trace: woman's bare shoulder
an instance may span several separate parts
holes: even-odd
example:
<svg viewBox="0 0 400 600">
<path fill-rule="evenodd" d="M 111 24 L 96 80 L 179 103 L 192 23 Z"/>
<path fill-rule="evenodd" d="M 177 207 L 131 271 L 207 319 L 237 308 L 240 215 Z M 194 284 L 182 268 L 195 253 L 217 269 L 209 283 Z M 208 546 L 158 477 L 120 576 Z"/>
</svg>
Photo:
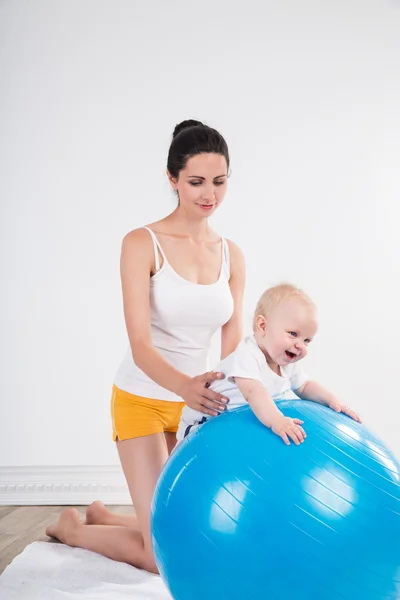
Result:
<svg viewBox="0 0 400 600">
<path fill-rule="evenodd" d="M 225 238 L 229 248 L 230 254 L 232 260 L 244 261 L 244 256 L 243 252 L 238 245 L 231 240 L 227 238 Z"/>
<path fill-rule="evenodd" d="M 145 228 L 148 227 L 151 229 L 150 225 L 134 229 L 125 234 L 122 241 L 122 248 L 126 250 L 135 250 L 139 249 L 143 250 L 150 249 L 154 246 L 149 231 Z"/>
<path fill-rule="evenodd" d="M 243 253 L 239 246 L 230 239 L 226 239 L 229 249 L 230 260 L 231 268 L 231 277 L 234 276 L 236 281 L 236 278 L 243 282 L 245 281 L 246 271 L 245 258 Z"/>
</svg>

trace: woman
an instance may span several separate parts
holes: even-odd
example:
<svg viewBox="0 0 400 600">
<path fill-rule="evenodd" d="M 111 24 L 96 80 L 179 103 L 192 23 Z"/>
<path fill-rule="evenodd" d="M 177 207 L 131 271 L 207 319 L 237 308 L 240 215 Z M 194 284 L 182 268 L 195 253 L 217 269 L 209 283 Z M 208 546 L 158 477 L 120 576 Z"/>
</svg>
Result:
<svg viewBox="0 0 400 600">
<path fill-rule="evenodd" d="M 121 275 L 125 318 L 130 345 L 130 349 L 116 376 L 112 399 L 113 429 L 121 463 L 129 488 L 136 514 L 132 517 L 111 514 L 99 501 L 88 507 L 86 523 L 80 523 L 76 509 L 66 509 L 56 524 L 47 528 L 46 534 L 70 545 L 85 548 L 122 562 L 157 573 L 151 545 L 150 526 L 150 509 L 155 486 L 164 464 L 176 443 L 176 433 L 184 404 L 211 416 L 225 410 L 227 399 L 208 388 L 210 382 L 224 375 L 210 372 L 200 375 L 207 367 L 207 356 L 213 333 L 221 328 L 221 353 L 223 358 L 235 349 L 242 335 L 242 302 L 245 279 L 245 268 L 242 253 L 232 242 L 223 239 L 209 227 L 208 219 L 222 202 L 226 193 L 229 165 L 228 147 L 223 137 L 215 130 L 193 120 L 181 122 L 175 129 L 168 156 L 167 173 L 170 183 L 178 198 L 178 207 L 165 218 L 146 227 L 131 231 L 123 240 L 121 260 Z"/>
</svg>

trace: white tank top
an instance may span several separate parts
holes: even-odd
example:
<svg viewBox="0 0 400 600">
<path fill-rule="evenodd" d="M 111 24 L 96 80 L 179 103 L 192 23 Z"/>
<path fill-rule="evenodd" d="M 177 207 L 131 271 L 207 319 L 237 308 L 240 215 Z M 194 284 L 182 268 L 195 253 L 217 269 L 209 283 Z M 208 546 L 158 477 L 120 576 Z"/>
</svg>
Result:
<svg viewBox="0 0 400 600">
<path fill-rule="evenodd" d="M 229 285 L 230 273 L 230 264 L 229 247 L 226 240 L 222 238 L 222 253 L 220 274 L 216 283 L 207 285 L 196 284 L 181 277 L 170 265 L 153 231 L 146 227 L 153 240 L 155 256 L 155 273 L 150 281 L 151 335 L 153 347 L 176 369 L 191 377 L 199 375 L 208 370 L 208 353 L 212 335 L 229 320 L 233 312 L 233 300 Z M 182 401 L 180 397 L 151 380 L 133 361 L 131 350 L 129 349 L 116 375 L 115 384 L 118 388 L 135 395 L 159 400 Z M 163 264 L 160 269 L 159 250 L 163 258 Z"/>
</svg>

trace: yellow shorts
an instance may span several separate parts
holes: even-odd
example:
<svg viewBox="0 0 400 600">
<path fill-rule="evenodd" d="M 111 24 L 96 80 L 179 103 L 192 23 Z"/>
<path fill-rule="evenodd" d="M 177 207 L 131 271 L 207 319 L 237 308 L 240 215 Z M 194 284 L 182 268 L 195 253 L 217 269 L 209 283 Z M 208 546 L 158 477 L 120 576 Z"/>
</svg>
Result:
<svg viewBox="0 0 400 600">
<path fill-rule="evenodd" d="M 165 432 L 177 432 L 182 410 L 185 404 L 184 402 L 166 401 L 146 398 L 134 395 L 119 389 L 114 385 L 112 390 L 111 407 L 111 411 L 113 427 L 113 440 L 124 440 Z"/>
</svg>

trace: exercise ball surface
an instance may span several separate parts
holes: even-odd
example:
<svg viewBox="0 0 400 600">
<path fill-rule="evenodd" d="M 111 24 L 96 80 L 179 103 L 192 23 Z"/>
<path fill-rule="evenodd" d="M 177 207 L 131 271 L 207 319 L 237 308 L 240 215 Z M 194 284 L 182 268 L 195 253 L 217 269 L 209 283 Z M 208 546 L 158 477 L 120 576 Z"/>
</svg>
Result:
<svg viewBox="0 0 400 600">
<path fill-rule="evenodd" d="M 400 599 L 400 465 L 385 444 L 363 425 L 311 401 L 278 401 L 279 408 L 288 416 L 303 419 L 307 437 L 303 444 L 286 446 L 281 439 L 260 423 L 247 406 L 210 420 L 186 438 L 171 455 L 158 482 L 152 505 L 152 538 L 156 561 L 162 577 L 175 600 L 392 600 Z"/>
</svg>

